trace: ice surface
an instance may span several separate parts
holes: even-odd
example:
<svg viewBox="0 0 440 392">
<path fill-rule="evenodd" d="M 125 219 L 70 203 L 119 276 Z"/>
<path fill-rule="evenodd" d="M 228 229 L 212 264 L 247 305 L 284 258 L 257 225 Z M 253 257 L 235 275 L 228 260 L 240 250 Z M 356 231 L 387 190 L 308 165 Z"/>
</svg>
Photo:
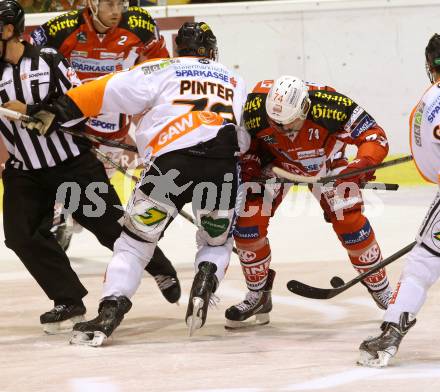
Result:
<svg viewBox="0 0 440 392">
<path fill-rule="evenodd" d="M 270 236 L 273 252 L 272 267 L 277 271 L 273 295 L 274 306 L 270 325 L 231 333 L 224 329 L 224 310 L 244 297 L 245 287 L 237 258 L 233 257 L 227 275 L 218 292 L 221 301 L 217 309 L 210 309 L 206 326 L 190 339 L 184 321 L 188 292 L 193 278 L 194 228 L 180 217 L 171 225 L 160 245 L 175 264 L 182 283 L 183 293 L 180 307 L 165 302 L 152 279 L 146 276 L 133 301 L 133 307 L 106 347 L 97 348 L 69 346 L 67 335 L 45 336 L 39 324 L 39 315 L 53 306 L 12 252 L 0 245 L 0 392 L 57 391 L 79 392 L 188 391 L 336 391 L 340 392 L 367 391 L 440 391 L 439 289 L 437 284 L 431 289 L 428 300 L 419 316 L 417 325 L 406 337 L 392 366 L 382 370 L 362 368 L 355 365 L 360 342 L 369 335 L 377 335 L 382 313 L 374 304 L 363 287 L 359 285 L 330 300 L 322 301 L 305 299 L 289 293 L 284 285 L 291 278 L 323 287 L 330 287 L 329 279 L 336 274 L 347 281 L 355 275 L 329 224 L 324 223 L 319 206 L 306 192 L 291 193 L 270 226 Z M 435 193 L 434 187 L 420 187 L 382 194 L 365 192 L 366 199 L 373 202 L 366 210 L 385 256 L 411 242 Z M 74 237 L 69 252 L 73 266 L 90 292 L 85 300 L 89 317 L 95 316 L 106 264 L 110 258 L 110 252 L 99 245 L 92 235 L 84 231 Z M 388 268 L 393 284 L 397 281 L 403 262 L 398 260 Z"/>
</svg>

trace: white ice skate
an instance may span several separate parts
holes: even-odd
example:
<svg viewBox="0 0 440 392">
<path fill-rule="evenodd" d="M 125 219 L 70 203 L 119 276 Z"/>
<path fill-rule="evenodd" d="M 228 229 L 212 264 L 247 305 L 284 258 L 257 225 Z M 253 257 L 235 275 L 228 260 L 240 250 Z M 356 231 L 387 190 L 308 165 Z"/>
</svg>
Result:
<svg viewBox="0 0 440 392">
<path fill-rule="evenodd" d="M 416 323 L 415 317 L 407 312 L 400 314 L 399 323 L 389 322 L 382 323 L 381 327 L 382 333 L 376 337 L 371 337 L 362 342 L 359 348 L 360 352 L 360 357 L 356 364 L 364 366 L 380 368 L 388 366 L 389 361 L 395 356 L 399 348 L 399 346 L 403 338 L 411 327 Z"/>
<path fill-rule="evenodd" d="M 94 347 L 98 347 L 104 344 L 108 338 L 103 332 L 99 331 L 91 332 L 73 331 L 70 339 L 69 343 L 73 345 L 84 345 Z"/>
</svg>

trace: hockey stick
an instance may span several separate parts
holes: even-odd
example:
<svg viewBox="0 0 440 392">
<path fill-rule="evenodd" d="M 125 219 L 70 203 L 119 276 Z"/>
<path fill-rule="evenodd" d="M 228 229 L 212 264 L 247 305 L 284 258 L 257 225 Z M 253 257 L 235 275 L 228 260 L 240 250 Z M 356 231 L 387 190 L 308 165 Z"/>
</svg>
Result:
<svg viewBox="0 0 440 392">
<path fill-rule="evenodd" d="M 287 284 L 288 290 L 298 295 L 309 298 L 318 299 L 329 299 L 334 297 L 345 291 L 380 269 L 395 261 L 410 251 L 415 246 L 416 242 L 414 241 L 387 258 L 369 270 L 364 272 L 348 282 L 339 287 L 329 289 L 313 287 L 295 280 L 290 280 Z"/>
<path fill-rule="evenodd" d="M 370 182 L 360 184 L 359 188 L 362 189 L 380 190 L 395 191 L 399 190 L 399 184 L 388 183 Z M 274 184 L 281 184 L 303 186 L 307 186 L 311 184 L 303 182 L 299 183 L 295 181 L 289 180 L 286 178 L 276 178 L 267 185 Z M 265 185 L 270 179 L 256 178 L 255 182 L 261 185 Z M 319 182 L 316 184 L 320 184 Z M 280 168 L 275 168 L 278 169 Z"/>
<path fill-rule="evenodd" d="M 63 132 L 70 135 L 84 138 L 88 139 L 93 142 L 109 146 L 123 149 L 134 152 L 138 152 L 136 146 L 124 143 L 119 142 L 109 139 L 105 138 L 84 133 L 78 133 L 62 127 L 57 128 Z M 16 120 L 19 120 L 25 122 L 35 121 L 39 121 L 39 120 L 27 115 L 20 113 L 21 112 L 11 110 L 0 106 L 0 115 Z"/>
<path fill-rule="evenodd" d="M 69 130 L 65 128 L 60 127 L 59 130 L 64 133 L 69 134 L 73 136 L 80 137 L 96 143 L 118 148 L 133 152 L 138 152 L 137 147 L 132 145 L 120 142 L 102 137 L 97 136 L 86 133 L 80 133 Z"/>
<path fill-rule="evenodd" d="M 126 169 L 96 148 L 94 148 L 94 152 L 98 155 L 104 160 L 112 165 L 119 171 L 126 176 L 136 182 L 140 179 L 136 176 L 129 174 Z M 192 216 L 183 210 L 179 210 L 179 215 L 180 215 L 189 222 L 197 226 L 196 222 Z M 233 250 L 233 252 L 238 255 L 237 249 L 236 249 L 234 245 Z"/>
<path fill-rule="evenodd" d="M 410 155 L 391 160 L 367 167 L 368 168 L 357 169 L 345 174 L 339 174 L 331 176 L 317 176 L 311 177 L 293 174 L 281 168 L 277 167 L 273 167 L 272 170 L 277 176 L 284 178 L 293 182 L 302 183 L 306 183 L 310 184 L 319 183 L 323 184 L 334 181 L 339 179 L 348 178 L 356 175 L 365 173 L 370 171 L 384 168 L 404 163 L 412 160 L 414 158 Z"/>
</svg>

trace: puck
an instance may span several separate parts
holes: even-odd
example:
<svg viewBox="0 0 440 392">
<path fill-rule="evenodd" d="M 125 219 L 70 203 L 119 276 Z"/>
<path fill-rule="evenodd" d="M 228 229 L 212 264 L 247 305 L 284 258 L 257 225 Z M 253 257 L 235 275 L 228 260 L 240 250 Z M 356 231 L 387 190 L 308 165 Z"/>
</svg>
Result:
<svg viewBox="0 0 440 392">
<path fill-rule="evenodd" d="M 334 276 L 330 281 L 330 283 L 333 288 L 337 288 L 342 286 L 346 283 L 340 277 L 336 276 Z"/>
</svg>

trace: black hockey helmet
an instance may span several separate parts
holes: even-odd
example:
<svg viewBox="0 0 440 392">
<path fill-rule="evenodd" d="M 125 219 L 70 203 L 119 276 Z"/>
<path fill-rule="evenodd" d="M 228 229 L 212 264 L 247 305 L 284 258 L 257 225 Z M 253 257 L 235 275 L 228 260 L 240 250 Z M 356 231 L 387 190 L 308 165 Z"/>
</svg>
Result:
<svg viewBox="0 0 440 392">
<path fill-rule="evenodd" d="M 216 60 L 218 52 L 216 38 L 211 29 L 205 22 L 185 22 L 180 28 L 176 38 L 177 52 L 179 56 L 192 56 L 205 57 Z"/>
<path fill-rule="evenodd" d="M 15 0 L 0 0 L 0 26 L 1 28 L 0 32 L 3 31 L 3 26 L 8 24 L 12 24 L 14 26 L 15 34 L 20 35 L 24 32 L 24 28 L 25 14 L 23 9 L 21 5 Z"/>
<path fill-rule="evenodd" d="M 427 73 L 431 83 L 434 83 L 434 78 L 431 71 L 434 71 L 440 73 L 440 34 L 434 34 L 430 39 L 427 46 L 425 50 L 426 68 Z"/>
</svg>

